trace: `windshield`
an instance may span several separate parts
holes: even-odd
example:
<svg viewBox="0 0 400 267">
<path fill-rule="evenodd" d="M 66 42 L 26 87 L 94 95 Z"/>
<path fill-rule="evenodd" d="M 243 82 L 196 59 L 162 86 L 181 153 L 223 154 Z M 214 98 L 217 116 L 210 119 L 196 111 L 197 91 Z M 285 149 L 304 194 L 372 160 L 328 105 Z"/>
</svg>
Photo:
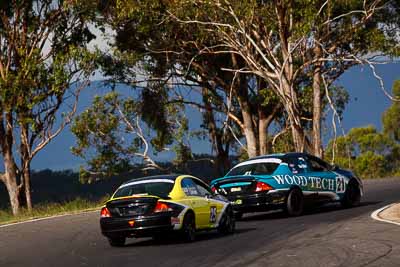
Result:
<svg viewBox="0 0 400 267">
<path fill-rule="evenodd" d="M 174 181 L 166 179 L 161 179 L 159 180 L 151 180 L 139 181 L 126 184 L 122 185 L 116 192 L 113 197 L 115 198 L 136 195 L 148 195 L 157 196 L 163 198 L 167 198 L 172 189 L 174 185 Z"/>
<path fill-rule="evenodd" d="M 247 175 L 269 175 L 273 173 L 277 168 L 279 165 L 279 163 L 267 162 L 263 163 L 258 163 L 248 164 L 242 165 L 240 164 L 229 171 L 226 176 Z"/>
</svg>

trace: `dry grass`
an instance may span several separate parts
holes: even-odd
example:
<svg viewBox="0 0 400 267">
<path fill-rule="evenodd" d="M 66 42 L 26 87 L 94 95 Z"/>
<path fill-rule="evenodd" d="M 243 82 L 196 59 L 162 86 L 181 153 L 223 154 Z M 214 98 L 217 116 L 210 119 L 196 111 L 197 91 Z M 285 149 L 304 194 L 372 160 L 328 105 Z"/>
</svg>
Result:
<svg viewBox="0 0 400 267">
<path fill-rule="evenodd" d="M 5 224 L 24 221 L 34 219 L 52 216 L 79 212 L 93 210 L 97 209 L 104 204 L 108 197 L 104 197 L 98 201 L 91 201 L 86 199 L 78 198 L 74 199 L 74 200 L 62 203 L 44 203 L 34 206 L 32 212 L 28 212 L 26 209 L 22 209 L 20 214 L 16 216 L 12 216 L 11 210 L 0 210 L 0 225 Z"/>
</svg>

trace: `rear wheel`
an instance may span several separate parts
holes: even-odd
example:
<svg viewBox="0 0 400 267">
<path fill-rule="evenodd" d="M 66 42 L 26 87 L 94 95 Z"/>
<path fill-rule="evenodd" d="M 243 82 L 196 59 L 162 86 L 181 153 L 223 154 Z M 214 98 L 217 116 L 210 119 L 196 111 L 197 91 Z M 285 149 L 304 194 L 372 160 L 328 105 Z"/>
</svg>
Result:
<svg viewBox="0 0 400 267">
<path fill-rule="evenodd" d="M 243 213 L 241 212 L 235 212 L 234 215 L 235 220 L 236 220 L 238 221 L 242 219 L 243 215 Z"/>
<path fill-rule="evenodd" d="M 230 234 L 234 233 L 235 229 L 235 221 L 234 214 L 231 208 L 229 206 L 222 216 L 218 227 L 218 232 L 222 234 Z"/>
<path fill-rule="evenodd" d="M 342 207 L 347 208 L 353 207 L 359 205 L 361 198 L 361 191 L 359 185 L 355 180 L 351 180 L 348 184 L 342 200 L 341 199 L 341 203 Z"/>
<path fill-rule="evenodd" d="M 303 213 L 304 205 L 304 200 L 302 192 L 299 188 L 293 188 L 289 193 L 286 199 L 285 208 L 286 213 L 290 216 L 298 216 L 302 214 Z"/>
<path fill-rule="evenodd" d="M 195 239 L 195 234 L 196 230 L 195 225 L 195 218 L 193 213 L 191 211 L 184 216 L 182 228 L 181 232 L 183 240 L 187 242 L 193 242 Z"/>
<path fill-rule="evenodd" d="M 126 238 L 124 237 L 115 237 L 111 238 L 108 238 L 109 244 L 114 247 L 121 247 L 125 245 Z"/>
<path fill-rule="evenodd" d="M 152 239 L 157 242 L 161 242 L 166 240 L 167 238 L 168 237 L 164 234 L 157 234 L 153 236 L 152 235 Z"/>
</svg>

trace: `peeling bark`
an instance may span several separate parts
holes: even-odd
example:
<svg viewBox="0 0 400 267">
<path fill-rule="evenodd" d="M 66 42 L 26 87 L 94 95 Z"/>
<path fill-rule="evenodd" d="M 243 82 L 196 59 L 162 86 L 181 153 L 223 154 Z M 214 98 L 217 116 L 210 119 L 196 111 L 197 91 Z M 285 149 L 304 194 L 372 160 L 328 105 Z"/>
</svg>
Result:
<svg viewBox="0 0 400 267">
<path fill-rule="evenodd" d="M 321 87 L 322 83 L 321 74 L 321 63 L 315 65 L 313 76 L 313 125 L 312 138 L 313 138 L 312 142 L 313 148 L 312 150 L 314 155 L 318 157 L 322 157 L 323 155 L 321 136 L 321 119 L 322 115 L 321 94 Z M 321 48 L 317 45 L 314 50 L 315 58 L 320 58 L 322 54 Z"/>
<path fill-rule="evenodd" d="M 19 193 L 19 187 L 17 182 L 18 168 L 15 162 L 12 152 L 12 146 L 14 141 L 13 134 L 13 119 L 12 115 L 8 112 L 2 113 L 0 115 L 0 138 L 1 152 L 3 157 L 4 163 L 4 167 L 5 173 L 1 176 L 1 180 L 5 185 L 7 189 L 12 210 L 13 214 L 15 215 L 19 214 L 20 210 Z"/>
</svg>

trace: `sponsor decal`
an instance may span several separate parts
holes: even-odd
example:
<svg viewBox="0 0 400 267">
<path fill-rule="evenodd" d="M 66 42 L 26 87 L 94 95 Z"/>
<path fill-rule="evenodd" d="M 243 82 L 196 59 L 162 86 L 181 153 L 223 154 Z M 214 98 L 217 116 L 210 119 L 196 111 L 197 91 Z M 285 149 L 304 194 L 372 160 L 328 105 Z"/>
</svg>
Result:
<svg viewBox="0 0 400 267">
<path fill-rule="evenodd" d="M 241 199 L 237 199 L 234 203 L 234 204 L 239 205 L 243 204 L 242 203 L 242 200 Z"/>
<path fill-rule="evenodd" d="M 217 212 L 217 207 L 215 206 L 211 206 L 210 209 L 210 221 L 211 223 L 215 223 L 216 222 Z"/>
<path fill-rule="evenodd" d="M 335 188 L 337 193 L 343 193 L 345 190 L 345 177 L 341 176 L 336 177 L 336 179 L 324 178 L 311 176 L 293 175 L 274 175 L 273 177 L 276 182 L 280 185 L 288 184 L 289 185 L 297 185 L 303 187 L 307 187 L 315 189 L 320 189 L 324 190 L 335 191 Z"/>
<path fill-rule="evenodd" d="M 176 224 L 180 224 L 180 218 L 176 217 L 171 217 L 171 224 L 176 225 Z"/>
</svg>

